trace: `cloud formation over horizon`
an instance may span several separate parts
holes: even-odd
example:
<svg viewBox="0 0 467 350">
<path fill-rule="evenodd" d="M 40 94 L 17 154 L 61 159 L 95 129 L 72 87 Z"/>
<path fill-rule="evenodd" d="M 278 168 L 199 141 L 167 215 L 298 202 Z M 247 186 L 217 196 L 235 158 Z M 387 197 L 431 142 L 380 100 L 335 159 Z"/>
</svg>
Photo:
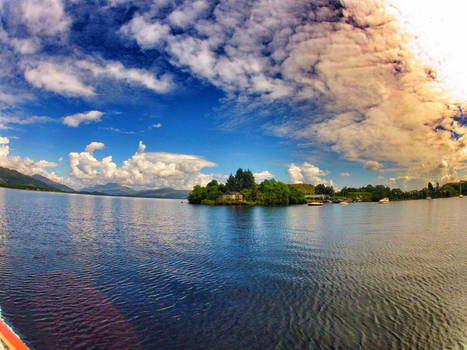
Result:
<svg viewBox="0 0 467 350">
<path fill-rule="evenodd" d="M 52 168 L 57 167 L 57 162 L 50 162 L 45 160 L 35 161 L 26 156 L 25 160 L 18 156 L 11 156 L 9 147 L 10 139 L 7 137 L 0 137 L 0 166 L 7 168 L 12 169 L 29 176 L 38 174 L 46 177 L 53 181 L 59 182 L 61 183 L 66 182 L 64 178 L 54 172 L 49 172 L 46 168 Z"/>
<path fill-rule="evenodd" d="M 111 182 L 143 189 L 170 187 L 180 189 L 192 189 L 194 185 L 205 185 L 213 179 L 223 180 L 226 176 L 206 174 L 199 172 L 204 168 L 214 167 L 216 164 L 194 155 L 179 154 L 163 152 L 146 152 L 146 145 L 140 141 L 136 153 L 130 158 L 124 161 L 120 167 L 113 161 L 112 156 L 106 156 L 100 160 L 95 157 L 94 151 L 104 149 L 104 144 L 100 142 L 93 142 L 87 145 L 85 150 L 81 152 L 71 152 L 69 156 L 70 176 L 84 187 L 86 185 L 99 185 Z"/>
</svg>

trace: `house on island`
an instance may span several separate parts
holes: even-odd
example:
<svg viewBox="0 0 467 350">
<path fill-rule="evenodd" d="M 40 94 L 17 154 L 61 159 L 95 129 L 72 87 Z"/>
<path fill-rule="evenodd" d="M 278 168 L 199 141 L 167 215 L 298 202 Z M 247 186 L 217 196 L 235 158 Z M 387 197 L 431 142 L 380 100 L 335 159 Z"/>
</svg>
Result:
<svg viewBox="0 0 467 350">
<path fill-rule="evenodd" d="M 223 200 L 228 200 L 243 201 L 243 196 L 241 193 L 237 192 L 229 192 L 229 193 L 222 195 L 221 198 Z"/>
</svg>

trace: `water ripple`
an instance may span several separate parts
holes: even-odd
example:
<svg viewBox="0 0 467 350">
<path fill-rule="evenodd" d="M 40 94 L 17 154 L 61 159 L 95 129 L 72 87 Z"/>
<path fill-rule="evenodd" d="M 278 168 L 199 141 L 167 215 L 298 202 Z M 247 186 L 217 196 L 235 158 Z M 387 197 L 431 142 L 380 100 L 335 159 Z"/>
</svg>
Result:
<svg viewBox="0 0 467 350">
<path fill-rule="evenodd" d="M 0 302 L 3 316 L 33 349 L 431 349 L 462 349 L 466 347 L 467 311 L 466 295 L 467 285 L 467 244 L 465 224 L 467 217 L 467 200 L 454 199 L 392 203 L 387 206 L 360 204 L 346 206 L 326 206 L 316 210 L 303 206 L 284 208 L 242 208 L 189 206 L 178 201 L 85 196 L 0 190 Z"/>
</svg>

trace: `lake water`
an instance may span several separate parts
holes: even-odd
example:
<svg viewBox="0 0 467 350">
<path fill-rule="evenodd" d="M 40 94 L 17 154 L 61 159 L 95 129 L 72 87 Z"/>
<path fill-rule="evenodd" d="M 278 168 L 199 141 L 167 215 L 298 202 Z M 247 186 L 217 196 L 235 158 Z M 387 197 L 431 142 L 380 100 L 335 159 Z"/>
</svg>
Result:
<svg viewBox="0 0 467 350">
<path fill-rule="evenodd" d="M 467 349 L 467 198 L 393 202 L 387 205 L 367 203 L 318 207 L 252 208 L 193 206 L 178 200 L 141 199 L 30 192 L 0 189 L 0 304 L 3 316 L 29 346 L 38 349 Z"/>
</svg>

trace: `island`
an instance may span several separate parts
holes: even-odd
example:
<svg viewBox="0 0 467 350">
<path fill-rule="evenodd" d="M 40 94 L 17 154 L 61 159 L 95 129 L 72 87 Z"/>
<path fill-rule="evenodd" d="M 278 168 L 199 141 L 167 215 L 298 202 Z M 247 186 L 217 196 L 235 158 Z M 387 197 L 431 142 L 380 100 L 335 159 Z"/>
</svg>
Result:
<svg viewBox="0 0 467 350">
<path fill-rule="evenodd" d="M 204 187 L 198 185 L 194 187 L 188 198 L 189 203 L 194 204 L 217 205 L 242 205 L 251 206 L 255 205 L 270 206 L 280 205 L 284 206 L 296 204 L 306 204 L 305 193 L 292 185 L 288 184 L 272 179 L 267 179 L 258 184 L 256 184 L 253 174 L 250 170 L 244 170 L 240 167 L 234 176 L 231 174 L 225 184 L 213 180 Z"/>
</svg>

